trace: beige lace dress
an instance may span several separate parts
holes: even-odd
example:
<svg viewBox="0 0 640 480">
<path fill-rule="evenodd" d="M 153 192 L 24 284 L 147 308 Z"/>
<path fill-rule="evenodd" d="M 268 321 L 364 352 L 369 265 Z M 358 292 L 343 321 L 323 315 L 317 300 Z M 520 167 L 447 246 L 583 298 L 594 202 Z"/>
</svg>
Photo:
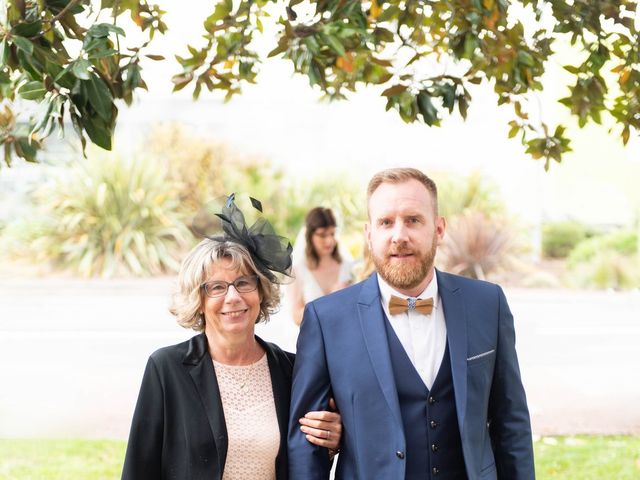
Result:
<svg viewBox="0 0 640 480">
<path fill-rule="evenodd" d="M 232 366 L 213 361 L 221 396 L 228 437 L 228 449 L 224 469 L 223 480 L 275 480 L 275 460 L 279 449 L 280 435 L 266 353 L 254 364 L 243 366 Z"/>
</svg>

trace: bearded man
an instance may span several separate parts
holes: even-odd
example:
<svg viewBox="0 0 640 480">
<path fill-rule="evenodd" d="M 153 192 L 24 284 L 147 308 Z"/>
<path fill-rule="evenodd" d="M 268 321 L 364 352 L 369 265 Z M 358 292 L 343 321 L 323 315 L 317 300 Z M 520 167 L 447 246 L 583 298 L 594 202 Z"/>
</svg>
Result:
<svg viewBox="0 0 640 480">
<path fill-rule="evenodd" d="M 368 221 L 364 230 L 377 272 L 363 282 L 307 304 L 298 340 L 291 399 L 291 419 L 302 417 L 306 411 L 328 410 L 329 398 L 334 397 L 343 420 L 343 434 L 335 479 L 386 480 L 530 480 L 535 478 L 530 420 L 516 354 L 513 318 L 500 286 L 437 271 L 433 260 L 445 234 L 446 222 L 438 213 L 436 184 L 418 169 L 400 168 L 381 171 L 371 179 L 368 189 Z M 296 480 L 329 479 L 330 462 L 325 450 L 307 443 L 304 434 L 331 435 L 293 421 L 289 425 L 289 478 Z"/>
</svg>

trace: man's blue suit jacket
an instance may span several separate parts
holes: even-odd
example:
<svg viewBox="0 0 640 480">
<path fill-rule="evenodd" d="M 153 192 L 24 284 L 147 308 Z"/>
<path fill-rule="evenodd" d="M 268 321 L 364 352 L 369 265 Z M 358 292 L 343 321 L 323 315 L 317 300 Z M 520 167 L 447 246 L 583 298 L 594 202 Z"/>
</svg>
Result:
<svg viewBox="0 0 640 480">
<path fill-rule="evenodd" d="M 310 410 L 327 410 L 329 396 L 334 396 L 343 421 L 343 435 L 335 479 L 384 480 L 401 480 L 405 478 L 405 463 L 400 452 L 406 452 L 405 438 L 386 334 L 377 277 L 375 273 L 365 281 L 312 302 L 306 306 L 299 336 L 293 378 L 288 446 L 289 452 L 290 480 L 328 479 L 330 466 L 326 450 L 311 445 L 300 431 L 297 420 Z M 444 309 L 458 420 L 467 475 L 470 480 L 529 480 L 535 478 L 530 420 L 516 354 L 513 318 L 501 288 L 496 285 L 436 271 L 440 298 Z"/>
</svg>

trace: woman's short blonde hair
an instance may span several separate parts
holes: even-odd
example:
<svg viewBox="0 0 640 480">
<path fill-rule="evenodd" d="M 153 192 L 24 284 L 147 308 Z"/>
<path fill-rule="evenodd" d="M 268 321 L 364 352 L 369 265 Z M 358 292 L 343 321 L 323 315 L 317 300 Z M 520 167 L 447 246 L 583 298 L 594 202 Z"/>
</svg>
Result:
<svg viewBox="0 0 640 480">
<path fill-rule="evenodd" d="M 170 312 L 176 316 L 179 325 L 200 332 L 204 331 L 205 325 L 203 310 L 204 296 L 201 287 L 216 269 L 216 264 L 223 259 L 231 260 L 230 268 L 237 269 L 248 275 L 255 275 L 259 278 L 258 289 L 260 297 L 260 313 L 255 323 L 268 321 L 271 314 L 276 313 L 280 300 L 280 294 L 279 285 L 269 280 L 256 266 L 248 250 L 241 244 L 229 241 L 206 238 L 191 250 L 183 261 L 178 275 L 177 288 L 173 296 Z"/>
</svg>

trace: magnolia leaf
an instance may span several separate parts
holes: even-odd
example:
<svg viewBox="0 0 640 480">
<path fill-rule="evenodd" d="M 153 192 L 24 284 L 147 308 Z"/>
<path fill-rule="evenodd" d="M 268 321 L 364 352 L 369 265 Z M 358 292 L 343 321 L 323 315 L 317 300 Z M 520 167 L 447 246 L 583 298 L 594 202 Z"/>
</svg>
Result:
<svg viewBox="0 0 640 480">
<path fill-rule="evenodd" d="M 111 131 L 107 124 L 98 117 L 92 117 L 86 114 L 80 117 L 80 121 L 92 142 L 97 145 L 106 150 L 111 150 L 112 145 L 111 142 Z"/>
<path fill-rule="evenodd" d="M 435 124 L 438 120 L 438 112 L 435 106 L 433 105 L 430 94 L 427 91 L 423 90 L 418 94 L 417 100 L 418 104 L 418 108 L 426 124 L 431 126 Z"/>
<path fill-rule="evenodd" d="M 38 81 L 33 81 L 25 84 L 17 91 L 24 99 L 31 100 L 42 100 L 47 90 L 42 82 Z"/>
<path fill-rule="evenodd" d="M 0 67 L 4 67 L 6 64 L 9 57 L 10 51 L 10 49 L 7 44 L 6 38 L 0 42 Z"/>
<path fill-rule="evenodd" d="M 73 63 L 71 70 L 75 77 L 82 80 L 89 80 L 90 76 L 89 71 L 91 67 L 91 63 L 88 60 L 80 58 Z"/>
<path fill-rule="evenodd" d="M 26 38 L 19 36 L 11 36 L 12 40 L 16 47 L 28 54 L 31 55 L 33 54 L 33 45 L 31 41 Z"/>
<path fill-rule="evenodd" d="M 99 76 L 95 75 L 92 75 L 89 80 L 83 82 L 86 88 L 89 102 L 94 109 L 105 122 L 110 122 L 112 113 L 112 97 L 111 92 L 109 89 Z"/>
<path fill-rule="evenodd" d="M 17 153 L 19 148 L 21 155 L 20 156 L 29 162 L 35 162 L 36 159 L 37 149 L 29 140 L 27 137 L 20 137 L 15 144 L 16 151 Z"/>
<path fill-rule="evenodd" d="M 40 21 L 29 23 L 20 23 L 12 28 L 11 33 L 14 35 L 25 37 L 33 37 L 40 33 L 42 26 L 42 22 Z"/>
<path fill-rule="evenodd" d="M 399 84 L 388 88 L 382 92 L 381 96 L 386 96 L 388 97 L 396 95 L 403 92 L 407 90 L 407 86 Z"/>
</svg>

